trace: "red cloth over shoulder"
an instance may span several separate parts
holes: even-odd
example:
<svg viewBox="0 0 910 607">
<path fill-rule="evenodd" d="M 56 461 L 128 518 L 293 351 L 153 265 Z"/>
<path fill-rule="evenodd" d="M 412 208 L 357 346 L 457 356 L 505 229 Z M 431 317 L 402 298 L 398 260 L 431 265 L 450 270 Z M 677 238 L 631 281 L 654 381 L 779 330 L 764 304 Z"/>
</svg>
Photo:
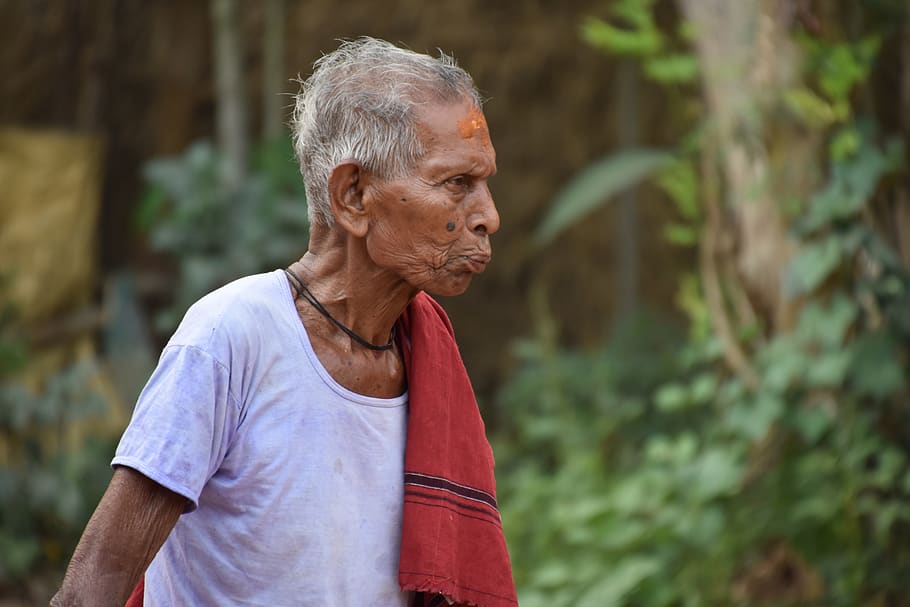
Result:
<svg viewBox="0 0 910 607">
<path fill-rule="evenodd" d="M 495 495 L 494 461 L 472 387 L 458 350 L 451 324 L 442 307 L 428 295 L 420 292 L 401 317 L 402 348 L 409 386 L 409 413 L 405 459 L 405 497 L 399 579 L 401 589 L 440 594 L 457 603 L 482 607 L 515 607 L 517 602 L 508 554 Z"/>
</svg>

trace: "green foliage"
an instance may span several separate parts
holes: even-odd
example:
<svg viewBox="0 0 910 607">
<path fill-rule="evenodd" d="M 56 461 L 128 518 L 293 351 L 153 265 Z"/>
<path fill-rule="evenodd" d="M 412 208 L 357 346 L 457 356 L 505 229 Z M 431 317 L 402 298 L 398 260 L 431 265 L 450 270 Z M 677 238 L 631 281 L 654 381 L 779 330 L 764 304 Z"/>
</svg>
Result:
<svg viewBox="0 0 910 607">
<path fill-rule="evenodd" d="M 696 179 L 690 156 L 690 145 L 681 145 L 676 153 L 645 150 L 625 150 L 595 162 L 575 176 L 557 195 L 551 205 L 550 213 L 538 229 L 537 242 L 544 244 L 591 211 L 608 203 L 613 195 L 641 181 L 655 177 L 658 185 L 674 203 L 683 220 L 665 227 L 664 236 L 669 242 L 682 246 L 693 246 L 698 240 L 700 217 Z M 581 27 L 582 38 L 592 45 L 613 54 L 635 57 L 641 62 L 643 73 L 653 81 L 666 86 L 693 83 L 698 79 L 698 61 L 687 45 L 693 34 L 688 23 L 681 22 L 674 37 L 658 28 L 653 13 L 654 0 L 621 0 L 612 4 L 609 10 L 610 20 L 588 17 Z"/>
<path fill-rule="evenodd" d="M 854 43 L 801 40 L 809 58 L 803 85 L 786 94 L 783 103 L 813 133 L 828 142 L 826 181 L 804 201 L 793 202 L 792 237 L 800 251 L 781 280 L 787 292 L 800 299 L 798 319 L 787 331 L 765 333 L 744 322 L 734 328 L 756 379 L 730 371 L 697 274 L 681 275 L 678 303 L 690 320 L 687 340 L 653 317 L 629 322 L 600 349 L 583 353 L 559 350 L 554 335 L 545 331 L 516 350 L 523 365 L 499 396 L 507 424 L 495 439 L 503 516 L 523 606 L 614 605 L 620 607 L 811 605 L 839 607 L 910 602 L 905 580 L 910 561 L 910 425 L 910 273 L 867 218 L 875 191 L 904 163 L 901 147 L 855 116 L 849 98 L 868 75 L 880 40 L 872 35 Z M 630 0 L 616 3 L 611 24 L 589 20 L 584 34 L 590 42 L 616 53 L 638 56 L 646 73 L 649 59 L 667 54 L 668 42 L 649 16 L 652 2 Z M 679 219 L 664 234 L 679 245 L 696 244 L 704 221 L 697 138 L 658 173 L 657 184 L 673 203 Z M 587 200 L 601 200 L 592 182 Z M 568 213 L 563 228 L 583 215 Z"/>
<path fill-rule="evenodd" d="M 644 74 L 654 81 L 663 84 L 685 84 L 695 82 L 698 76 L 698 64 L 694 55 L 687 50 L 673 50 L 682 47 L 691 36 L 691 31 L 683 24 L 679 29 L 677 37 L 669 36 L 658 27 L 653 15 L 654 0 L 618 0 L 610 5 L 610 21 L 589 17 L 583 23 L 581 29 L 582 38 L 591 45 L 613 54 L 635 57 L 641 60 Z"/>
<path fill-rule="evenodd" d="M 85 444 L 76 449 L 63 449 L 63 438 L 74 423 L 100 418 L 105 412 L 103 401 L 90 387 L 89 379 L 94 370 L 89 363 L 72 366 L 49 378 L 40 393 L 28 389 L 16 379 L 16 373 L 25 367 L 28 357 L 22 338 L 14 328 L 15 315 L 7 304 L 0 316 L 0 473 L 0 587 L 13 586 L 43 568 L 63 566 L 65 556 L 71 553 L 82 530 L 110 477 L 108 463 L 113 451 L 113 440 L 88 432 Z"/>
<path fill-rule="evenodd" d="M 149 188 L 139 214 L 140 224 L 150 232 L 150 244 L 158 250 L 171 254 L 180 267 L 174 305 L 164 312 L 158 323 L 161 330 L 172 330 L 190 305 L 204 294 L 238 277 L 283 266 L 302 255 L 308 243 L 308 223 L 304 189 L 289 140 L 282 139 L 259 146 L 253 171 L 237 191 L 228 191 L 219 173 L 222 164 L 220 154 L 207 142 L 194 143 L 182 156 L 151 161 L 144 169 Z"/>
<path fill-rule="evenodd" d="M 883 145 L 879 145 L 868 130 L 853 128 L 849 132 L 854 135 L 853 152 L 848 154 L 838 154 L 833 158 L 830 166 L 828 183 L 816 194 L 810 198 L 806 215 L 800 221 L 798 227 L 803 234 L 815 233 L 827 226 L 847 222 L 857 216 L 864 208 L 877 187 L 882 177 L 900 168 L 903 163 L 903 152 L 899 141 L 892 140 Z"/>
<path fill-rule="evenodd" d="M 846 121 L 851 117 L 850 95 L 856 86 L 867 79 L 881 43 L 880 36 L 869 35 L 856 42 L 844 41 L 830 41 L 810 36 L 802 36 L 801 43 L 807 57 L 805 69 L 809 76 L 807 83 L 797 87 L 787 93 L 785 100 L 790 110 L 808 125 L 815 128 L 823 128 Z"/>
<path fill-rule="evenodd" d="M 893 140 L 884 145 L 877 144 L 866 130 L 852 127 L 851 131 L 857 135 L 856 151 L 848 155 L 839 155 L 833 159 L 828 183 L 816 194 L 810 198 L 806 212 L 797 223 L 797 232 L 804 237 L 804 245 L 784 276 L 784 286 L 787 292 L 795 296 L 811 293 L 827 280 L 850 259 L 869 246 L 877 246 L 878 252 L 889 265 L 895 265 L 894 256 L 877 244 L 879 238 L 870 227 L 857 220 L 882 178 L 902 166 L 903 154 L 898 141 Z"/>
<path fill-rule="evenodd" d="M 805 86 L 801 86 L 788 91 L 784 99 L 788 108 L 797 116 L 809 126 L 816 128 L 822 128 L 844 120 L 848 118 L 848 106 L 844 103 L 833 104 L 827 101 Z"/>
<path fill-rule="evenodd" d="M 549 243 L 566 229 L 614 198 L 613 197 L 663 168 L 673 159 L 669 153 L 663 151 L 643 149 L 630 149 L 604 158 L 592 164 L 571 180 L 556 196 L 551 205 L 550 212 L 541 224 L 536 235 L 536 241 L 542 245 Z"/>
<path fill-rule="evenodd" d="M 692 159 L 685 156 L 681 156 L 659 173 L 656 180 L 657 185 L 668 197 L 673 203 L 675 208 L 681 219 L 678 223 L 668 224 L 664 229 L 664 236 L 671 243 L 684 246 L 697 244 L 702 216 L 702 212 L 698 199 L 698 183 Z"/>
<path fill-rule="evenodd" d="M 652 58 L 644 64 L 645 74 L 655 81 L 663 83 L 685 83 L 695 81 L 698 75 L 698 64 L 694 56 L 688 53 L 673 53 Z"/>
<path fill-rule="evenodd" d="M 583 37 L 591 44 L 608 48 L 613 50 L 619 54 L 640 55 L 655 52 L 660 50 L 662 38 L 650 19 L 650 13 L 646 13 L 648 19 L 635 24 L 635 29 L 629 30 L 621 29 L 601 20 L 591 18 L 586 21 L 582 28 Z"/>
<path fill-rule="evenodd" d="M 874 593 L 903 596 L 900 567 L 910 563 L 907 539 L 910 528 L 910 463 L 905 446 L 910 431 L 888 426 L 892 416 L 906 416 L 907 334 L 896 336 L 881 329 L 851 336 L 870 319 L 846 292 L 805 307 L 794 333 L 771 339 L 755 358 L 762 388 L 751 393 L 739 379 L 724 372 L 712 339 L 684 344 L 656 322 L 640 323 L 633 332 L 615 337 L 602 351 L 585 354 L 538 349 L 538 355 L 526 357 L 522 372 L 503 390 L 501 403 L 514 423 L 496 445 L 503 514 L 524 605 L 737 605 L 735 588 L 748 574 L 748 562 L 763 559 L 763 546 L 782 537 L 822 576 L 826 596 L 798 603 L 852 606 Z M 808 567 L 796 567 L 794 576 L 811 577 Z M 901 284 L 910 289 L 910 277 L 904 276 Z"/>
<path fill-rule="evenodd" d="M 847 100 L 854 87 L 867 79 L 874 60 L 881 45 L 881 39 L 876 35 L 869 35 L 856 42 L 834 42 L 814 37 L 804 36 L 802 41 L 808 55 L 807 70 L 816 75 L 819 86 L 825 97 L 833 102 L 842 102 Z"/>
</svg>

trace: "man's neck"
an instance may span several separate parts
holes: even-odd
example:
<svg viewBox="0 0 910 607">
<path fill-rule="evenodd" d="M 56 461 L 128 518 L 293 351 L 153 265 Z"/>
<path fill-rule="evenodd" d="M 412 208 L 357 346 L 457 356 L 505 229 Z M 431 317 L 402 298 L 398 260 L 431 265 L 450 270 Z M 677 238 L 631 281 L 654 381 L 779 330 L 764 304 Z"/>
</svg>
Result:
<svg viewBox="0 0 910 607">
<path fill-rule="evenodd" d="M 352 236 L 340 229 L 314 225 L 311 233 L 310 248 L 300 260 L 291 265 L 292 271 L 297 274 L 314 296 L 334 318 L 369 342 L 378 345 L 386 342 L 395 323 L 410 301 L 418 291 L 398 276 L 376 266 L 369 257 L 363 240 Z"/>
</svg>

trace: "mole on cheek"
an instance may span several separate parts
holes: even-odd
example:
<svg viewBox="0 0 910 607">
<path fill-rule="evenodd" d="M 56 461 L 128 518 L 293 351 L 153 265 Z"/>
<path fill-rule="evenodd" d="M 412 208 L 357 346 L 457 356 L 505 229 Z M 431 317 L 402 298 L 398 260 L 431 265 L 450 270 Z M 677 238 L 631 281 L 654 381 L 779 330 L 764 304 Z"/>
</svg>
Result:
<svg viewBox="0 0 910 607">
<path fill-rule="evenodd" d="M 447 231 L 452 232 L 454 231 L 456 226 L 455 222 L 448 222 L 446 226 Z"/>
</svg>

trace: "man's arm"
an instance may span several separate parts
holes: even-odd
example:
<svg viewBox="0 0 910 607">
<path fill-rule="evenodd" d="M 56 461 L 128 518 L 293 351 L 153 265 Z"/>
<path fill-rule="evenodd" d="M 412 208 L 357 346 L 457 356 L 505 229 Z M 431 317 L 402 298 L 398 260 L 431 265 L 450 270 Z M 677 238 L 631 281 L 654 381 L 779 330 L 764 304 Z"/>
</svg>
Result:
<svg viewBox="0 0 910 607">
<path fill-rule="evenodd" d="M 173 528 L 186 505 L 186 499 L 154 482 L 132 468 L 118 467 L 104 495 L 85 529 L 67 569 L 61 588 L 51 601 L 53 607 L 109 606 L 122 607 L 141 576 Z"/>
</svg>

